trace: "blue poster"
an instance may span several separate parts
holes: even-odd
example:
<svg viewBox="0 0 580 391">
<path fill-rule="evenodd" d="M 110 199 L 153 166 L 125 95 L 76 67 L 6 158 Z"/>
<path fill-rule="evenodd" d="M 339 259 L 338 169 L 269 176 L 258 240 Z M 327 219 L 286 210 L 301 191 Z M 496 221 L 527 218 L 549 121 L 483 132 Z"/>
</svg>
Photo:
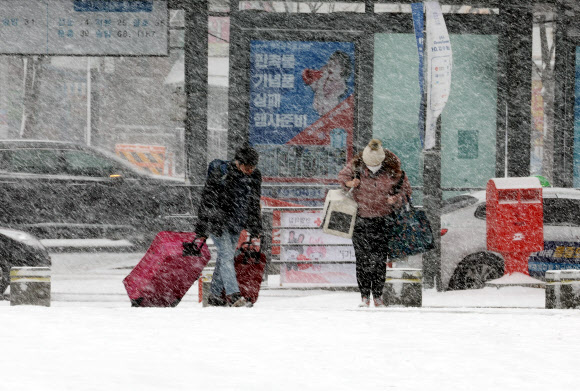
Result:
<svg viewBox="0 0 580 391">
<path fill-rule="evenodd" d="M 423 3 L 411 3 L 414 29 L 417 44 L 419 63 L 419 82 L 421 94 L 423 94 L 424 90 L 424 68 L 423 64 L 424 58 L 424 18 Z"/>
<path fill-rule="evenodd" d="M 251 53 L 250 72 L 250 143 L 260 151 L 262 157 L 260 167 L 266 179 L 296 181 L 336 178 L 337 173 L 344 165 L 352 147 L 352 134 L 354 118 L 354 90 L 355 48 L 353 42 L 256 41 L 252 41 L 250 48 Z"/>
<path fill-rule="evenodd" d="M 532 253 L 528 262 L 528 268 L 530 276 L 535 277 L 543 277 L 547 270 L 580 269 L 580 243 L 570 242 L 544 241 L 544 251 Z"/>
</svg>

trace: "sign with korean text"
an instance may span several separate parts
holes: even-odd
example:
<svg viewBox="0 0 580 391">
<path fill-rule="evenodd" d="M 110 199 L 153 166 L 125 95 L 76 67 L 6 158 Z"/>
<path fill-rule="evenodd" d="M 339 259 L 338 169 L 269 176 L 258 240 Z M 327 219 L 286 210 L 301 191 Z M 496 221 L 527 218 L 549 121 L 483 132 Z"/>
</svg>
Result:
<svg viewBox="0 0 580 391">
<path fill-rule="evenodd" d="M 580 243 L 574 242 L 544 241 L 544 251 L 532 253 L 529 258 L 528 263 L 528 268 L 530 276 L 535 277 L 543 277 L 547 270 L 553 270 L 580 269 Z"/>
<path fill-rule="evenodd" d="M 354 90 L 355 48 L 353 42 L 256 41 L 251 41 L 250 84 L 250 143 L 261 153 L 260 168 L 266 181 L 298 182 L 305 181 L 334 181 L 352 152 L 354 109 Z"/>
<path fill-rule="evenodd" d="M 152 0 L 145 1 L 131 0 L 30 0 L 22 1 L 0 0 L 0 54 L 94 55 L 168 55 L 168 10 L 166 1 Z"/>
<path fill-rule="evenodd" d="M 356 260 L 351 240 L 324 233 L 320 227 L 322 220 L 322 211 L 296 211 L 280 212 L 280 218 L 279 223 L 284 229 L 277 230 L 276 241 L 280 246 L 280 259 L 282 263 L 280 269 L 280 282 L 281 286 L 309 287 L 318 286 L 332 287 L 357 286 L 355 265 Z"/>
<path fill-rule="evenodd" d="M 282 250 L 280 256 L 281 262 L 306 262 L 310 261 L 317 262 L 356 262 L 352 240 L 324 233 L 320 227 L 322 220 L 322 211 L 318 211 L 300 212 L 292 211 L 290 212 L 281 212 L 281 219 L 280 223 L 285 229 L 280 229 L 280 245 Z"/>
</svg>

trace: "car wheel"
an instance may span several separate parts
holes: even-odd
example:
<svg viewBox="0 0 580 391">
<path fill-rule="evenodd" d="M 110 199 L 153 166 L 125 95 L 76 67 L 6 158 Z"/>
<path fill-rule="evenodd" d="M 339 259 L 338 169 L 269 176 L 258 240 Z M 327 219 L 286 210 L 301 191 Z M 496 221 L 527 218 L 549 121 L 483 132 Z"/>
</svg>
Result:
<svg viewBox="0 0 580 391">
<path fill-rule="evenodd" d="M 4 300 L 4 293 L 9 285 L 10 283 L 10 269 L 9 265 L 2 264 L 1 266 L 0 264 L 0 300 Z"/>
<path fill-rule="evenodd" d="M 479 253 L 467 257 L 466 259 L 459 264 L 449 284 L 449 290 L 480 289 L 484 287 L 486 282 L 501 277 L 504 271 L 504 264 L 501 259 L 493 255 L 485 253 Z"/>
</svg>

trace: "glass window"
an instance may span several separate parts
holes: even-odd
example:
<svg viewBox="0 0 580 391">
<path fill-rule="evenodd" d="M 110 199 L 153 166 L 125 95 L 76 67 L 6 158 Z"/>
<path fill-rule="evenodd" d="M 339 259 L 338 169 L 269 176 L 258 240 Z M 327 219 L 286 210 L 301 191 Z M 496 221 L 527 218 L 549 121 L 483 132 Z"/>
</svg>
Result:
<svg viewBox="0 0 580 391">
<path fill-rule="evenodd" d="M 62 173 L 63 165 L 59 154 L 52 150 L 30 149 L 23 149 L 19 150 L 15 150 L 3 151 L 3 168 L 7 171 L 18 173 L 43 174 L 47 174 L 56 175 Z"/>
<path fill-rule="evenodd" d="M 99 156 L 81 151 L 70 150 L 66 151 L 63 151 L 63 156 L 66 163 L 66 170 L 68 174 L 72 175 L 100 177 L 101 176 L 108 176 L 114 173 L 117 168 L 115 164 L 112 162 Z"/>
<path fill-rule="evenodd" d="M 474 204 L 477 202 L 477 198 L 469 195 L 461 195 L 444 200 L 442 204 L 442 214 L 446 214 Z"/>
<path fill-rule="evenodd" d="M 453 53 L 453 68 L 451 92 L 442 117 L 441 130 L 441 180 L 443 188 L 483 188 L 489 179 L 495 176 L 496 163 L 497 103 L 498 36 L 478 34 L 450 34 Z M 415 34 L 379 33 L 374 36 L 373 135 L 400 158 L 411 183 L 415 186 L 421 186 L 423 179 L 422 147 L 418 129 L 418 123 L 421 94 L 418 78 L 419 64 Z M 444 192 L 444 198 L 450 193 Z"/>
<path fill-rule="evenodd" d="M 546 198 L 544 201 L 544 225 L 559 225 L 580 226 L 580 200 L 574 199 L 566 199 Z"/>
<path fill-rule="evenodd" d="M 475 217 L 479 219 L 486 220 L 486 204 L 484 203 L 480 205 L 479 205 L 476 210 L 474 214 Z"/>
<path fill-rule="evenodd" d="M 568 199 L 546 198 L 543 201 L 543 217 L 544 225 L 551 225 L 560 226 L 564 225 L 575 226 L 580 226 L 580 200 L 576 199 Z M 486 219 L 486 204 L 484 203 L 478 206 L 474 214 L 476 218 L 484 220 Z"/>
</svg>

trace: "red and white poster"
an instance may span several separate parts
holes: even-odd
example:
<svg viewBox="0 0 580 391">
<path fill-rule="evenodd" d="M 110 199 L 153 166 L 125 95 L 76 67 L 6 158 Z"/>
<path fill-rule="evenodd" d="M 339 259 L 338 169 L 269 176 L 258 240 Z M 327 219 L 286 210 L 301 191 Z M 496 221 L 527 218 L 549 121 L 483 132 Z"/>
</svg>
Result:
<svg viewBox="0 0 580 391">
<path fill-rule="evenodd" d="M 250 142 L 261 154 L 259 166 L 265 181 L 276 182 L 303 182 L 334 183 L 338 173 L 352 156 L 354 112 L 354 43 L 350 42 L 259 41 L 251 41 L 250 86 Z"/>
<path fill-rule="evenodd" d="M 280 229 L 277 237 L 280 247 L 280 261 L 282 262 L 280 274 L 280 285 L 285 286 L 356 286 L 355 261 L 354 249 L 351 240 L 327 234 L 319 228 L 322 222 L 322 211 L 299 212 L 295 211 L 280 212 L 280 227 L 296 227 Z"/>
</svg>

